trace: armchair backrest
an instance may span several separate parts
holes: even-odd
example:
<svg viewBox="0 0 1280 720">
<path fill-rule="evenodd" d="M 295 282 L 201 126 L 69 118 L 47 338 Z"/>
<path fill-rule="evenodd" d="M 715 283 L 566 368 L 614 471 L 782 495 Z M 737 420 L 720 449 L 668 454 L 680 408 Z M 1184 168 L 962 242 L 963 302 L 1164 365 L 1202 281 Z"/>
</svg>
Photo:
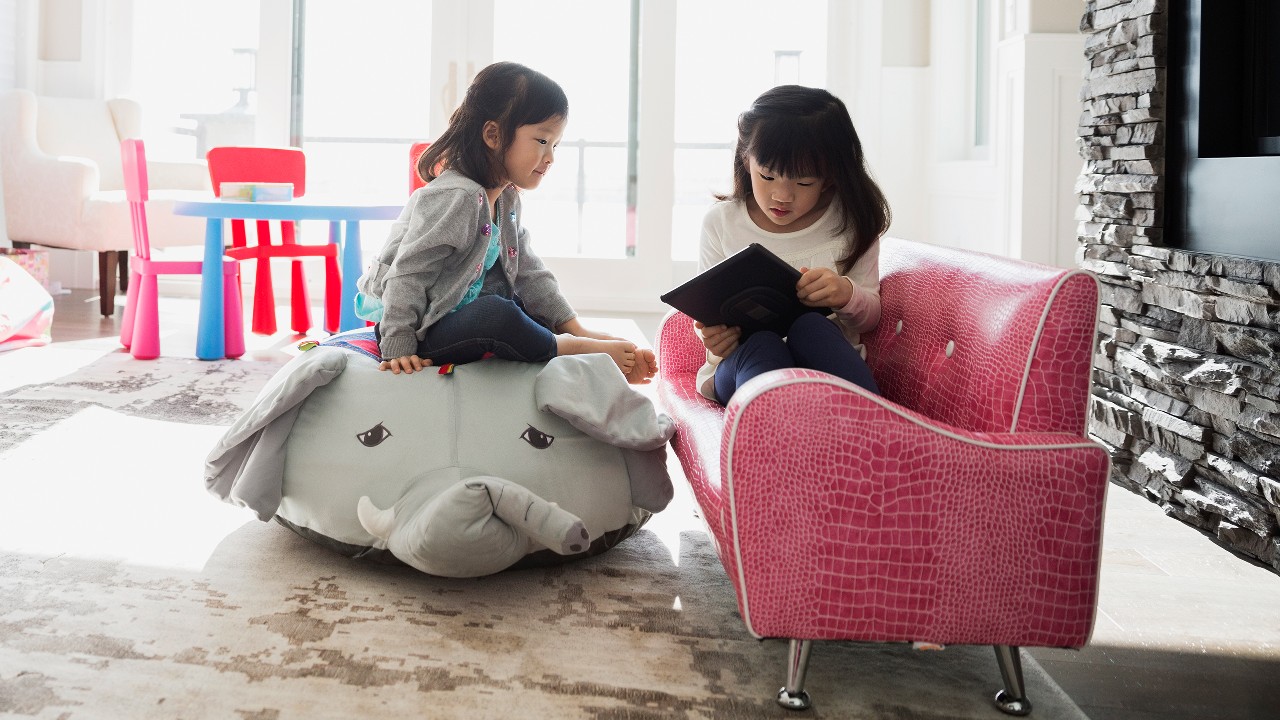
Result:
<svg viewBox="0 0 1280 720">
<path fill-rule="evenodd" d="M 880 254 L 882 316 L 877 328 L 865 337 L 868 362 L 884 397 L 964 430 L 987 432 L 1085 431 L 1098 297 L 1097 280 L 1087 271 L 1060 269 L 1012 259 L 884 237 Z"/>
<path fill-rule="evenodd" d="M 128 250 L 134 243 L 123 193 L 124 186 L 120 147 L 122 140 L 141 137 L 141 107 L 127 99 L 100 100 L 42 97 L 24 89 L 0 93 L 0 174 L 3 178 L 5 229 L 12 240 L 66 249 L 105 252 Z M 151 220 L 156 246 L 197 245 L 203 243 L 205 223 L 199 218 L 173 215 L 167 211 L 174 198 L 170 191 L 207 189 L 207 169 L 202 161 L 152 161 L 149 172 L 152 199 L 158 198 L 159 210 Z M 99 273 L 104 316 L 113 313 L 114 288 L 105 279 L 111 274 Z"/>
<path fill-rule="evenodd" d="M 869 364 L 883 397 L 963 430 L 983 432 L 1085 432 L 1098 298 L 1097 280 L 1087 271 L 1054 268 L 1023 261 L 892 238 L 882 238 L 880 258 L 882 314 L 878 327 L 863 336 Z M 694 334 L 691 319 L 677 312 L 663 321 L 657 340 L 661 373 L 670 378 L 683 374 L 691 378 L 704 361 L 705 351 Z"/>
<path fill-rule="evenodd" d="M 123 177 L 120 160 L 120 142 L 125 139 L 139 137 L 141 133 L 141 111 L 137 103 L 126 99 L 98 100 L 33 96 L 29 106 L 35 114 L 35 142 L 38 149 L 46 155 L 82 157 L 95 163 L 99 171 L 99 190 L 119 191 L 123 189 Z"/>
</svg>

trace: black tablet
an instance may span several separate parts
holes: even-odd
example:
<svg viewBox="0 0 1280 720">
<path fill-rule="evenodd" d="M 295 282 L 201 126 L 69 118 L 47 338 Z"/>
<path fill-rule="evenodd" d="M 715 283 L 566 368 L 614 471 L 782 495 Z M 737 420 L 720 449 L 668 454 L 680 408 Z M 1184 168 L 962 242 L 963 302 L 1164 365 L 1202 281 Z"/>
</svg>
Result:
<svg viewBox="0 0 1280 720">
<path fill-rule="evenodd" d="M 784 336 L 796 318 L 807 312 L 831 313 L 830 309 L 809 307 L 798 299 L 796 288 L 801 273 L 762 245 L 754 243 L 681 285 L 660 296 L 661 300 L 703 324 L 737 326 L 742 329 L 742 339 L 759 330 L 770 330 Z"/>
</svg>

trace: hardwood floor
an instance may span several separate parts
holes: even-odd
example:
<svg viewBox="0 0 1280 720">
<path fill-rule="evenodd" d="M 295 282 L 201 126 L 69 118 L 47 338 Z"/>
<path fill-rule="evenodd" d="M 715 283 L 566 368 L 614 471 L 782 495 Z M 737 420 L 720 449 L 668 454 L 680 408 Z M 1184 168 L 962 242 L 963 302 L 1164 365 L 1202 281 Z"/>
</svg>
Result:
<svg viewBox="0 0 1280 720">
<path fill-rule="evenodd" d="M 1027 651 L 1093 720 L 1206 720 L 1260 720 L 1280 716 L 1280 575 L 1238 557 L 1198 531 L 1165 517 L 1159 508 L 1120 487 L 1109 488 L 1098 616 L 1092 643 L 1080 651 L 1037 648 Z M 119 332 L 119 311 L 112 320 L 100 317 L 96 293 L 81 290 L 57 297 L 53 342 L 109 338 Z M 162 351 L 164 355 L 194 357 L 196 300 L 166 297 L 162 303 Z M 285 331 L 270 337 L 248 335 L 249 357 L 278 358 L 301 337 Z M 646 336 L 653 338 L 660 315 L 633 316 Z M 999 677 L 992 659 L 993 690 Z M 287 315 L 282 315 L 280 327 L 288 327 Z M 1037 688 L 1029 687 L 1032 702 Z"/>
<path fill-rule="evenodd" d="M 110 318 L 105 318 L 100 314 L 98 304 L 98 294 L 88 290 L 72 290 L 68 293 L 54 296 L 55 320 L 51 328 L 53 342 L 64 342 L 105 337 L 118 333 L 121 308 L 117 308 L 116 314 Z"/>
</svg>

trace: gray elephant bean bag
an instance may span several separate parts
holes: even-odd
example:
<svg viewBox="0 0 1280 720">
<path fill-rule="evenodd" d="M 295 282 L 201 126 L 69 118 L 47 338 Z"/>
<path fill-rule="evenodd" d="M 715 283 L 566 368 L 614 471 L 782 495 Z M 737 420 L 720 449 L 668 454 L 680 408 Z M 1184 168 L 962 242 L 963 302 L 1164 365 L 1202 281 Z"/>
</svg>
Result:
<svg viewBox="0 0 1280 720">
<path fill-rule="evenodd" d="M 225 501 L 250 508 L 264 521 L 272 519 L 347 556 L 389 560 L 387 554 L 428 574 L 455 577 L 483 576 L 516 566 L 544 564 L 597 554 L 625 539 L 670 501 L 673 490 L 666 466 L 666 444 L 674 430 L 672 419 L 657 412 L 649 399 L 631 387 L 607 355 L 560 356 L 540 365 L 492 359 L 439 371 L 435 368 L 405 376 L 380 371 L 371 329 L 340 334 L 290 360 L 269 382 L 250 407 L 226 432 L 206 460 L 207 489 Z"/>
</svg>

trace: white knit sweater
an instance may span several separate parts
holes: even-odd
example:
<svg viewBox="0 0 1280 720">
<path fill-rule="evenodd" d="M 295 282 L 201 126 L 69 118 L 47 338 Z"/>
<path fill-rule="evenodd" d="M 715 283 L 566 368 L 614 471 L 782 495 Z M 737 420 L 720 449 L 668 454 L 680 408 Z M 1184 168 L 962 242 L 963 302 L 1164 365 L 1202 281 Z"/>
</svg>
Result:
<svg viewBox="0 0 1280 720">
<path fill-rule="evenodd" d="M 699 273 L 753 243 L 760 243 L 794 267 L 827 267 L 835 270 L 839 259 L 846 254 L 847 237 L 834 234 L 840 223 L 839 205 L 833 201 L 818 221 L 806 228 L 793 232 L 776 233 L 762 230 L 749 217 L 746 202 L 739 200 L 730 200 L 715 203 L 704 217 L 700 244 Z M 866 353 L 860 342 L 860 334 L 875 327 L 879 320 L 881 311 L 878 262 L 879 244 L 878 239 L 845 275 L 852 281 L 854 292 L 849 302 L 831 317 L 841 326 L 845 338 L 861 352 Z M 714 373 L 721 358 L 708 352 L 706 361 L 697 374 L 698 389 L 706 398 L 715 399 Z"/>
</svg>

